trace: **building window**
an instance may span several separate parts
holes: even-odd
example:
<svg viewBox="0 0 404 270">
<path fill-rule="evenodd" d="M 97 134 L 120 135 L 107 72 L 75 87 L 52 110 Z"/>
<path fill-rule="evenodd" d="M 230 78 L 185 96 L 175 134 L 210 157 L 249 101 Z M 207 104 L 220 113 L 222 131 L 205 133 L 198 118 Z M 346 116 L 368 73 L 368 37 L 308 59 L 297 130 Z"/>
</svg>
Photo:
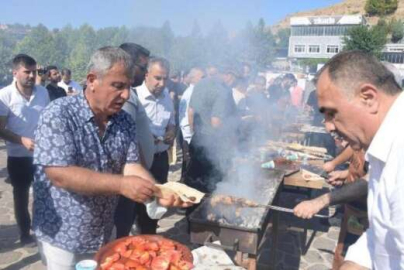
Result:
<svg viewBox="0 0 404 270">
<path fill-rule="evenodd" d="M 328 45 L 327 48 L 327 53 L 337 54 L 339 51 L 339 46 L 337 45 Z"/>
<path fill-rule="evenodd" d="M 320 53 L 320 46 L 318 45 L 309 45 L 309 53 Z"/>
<path fill-rule="evenodd" d="M 295 45 L 294 50 L 295 53 L 305 53 L 305 45 Z"/>
</svg>

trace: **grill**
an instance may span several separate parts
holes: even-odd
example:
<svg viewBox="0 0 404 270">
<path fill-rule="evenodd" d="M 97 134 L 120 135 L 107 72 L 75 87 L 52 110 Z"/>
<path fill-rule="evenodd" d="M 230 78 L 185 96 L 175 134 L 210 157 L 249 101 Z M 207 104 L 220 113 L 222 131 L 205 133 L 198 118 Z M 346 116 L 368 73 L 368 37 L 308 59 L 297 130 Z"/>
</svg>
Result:
<svg viewBox="0 0 404 270">
<path fill-rule="evenodd" d="M 276 249 L 277 221 L 278 214 L 274 211 L 269 211 L 269 208 L 263 208 L 247 206 L 243 201 L 239 199 L 235 200 L 230 204 L 219 203 L 215 202 L 215 196 L 211 196 L 203 201 L 193 213 L 189 216 L 191 241 L 193 243 L 214 247 L 219 247 L 223 249 L 237 252 L 236 259 L 237 263 L 243 264 L 243 254 L 248 254 L 248 269 L 256 269 L 256 258 L 260 251 L 260 245 L 267 230 L 268 224 L 272 223 L 271 255 L 272 262 L 275 262 Z M 251 181 L 252 185 L 258 182 L 262 184 L 256 188 L 262 191 L 264 203 L 268 205 L 277 203 L 280 189 L 284 175 L 282 171 L 271 170 L 273 171 L 265 171 L 264 177 L 258 181 Z M 221 244 L 215 244 L 212 242 L 220 240 Z M 263 201 L 258 202 L 263 204 Z M 264 186 L 269 187 L 265 189 Z"/>
</svg>

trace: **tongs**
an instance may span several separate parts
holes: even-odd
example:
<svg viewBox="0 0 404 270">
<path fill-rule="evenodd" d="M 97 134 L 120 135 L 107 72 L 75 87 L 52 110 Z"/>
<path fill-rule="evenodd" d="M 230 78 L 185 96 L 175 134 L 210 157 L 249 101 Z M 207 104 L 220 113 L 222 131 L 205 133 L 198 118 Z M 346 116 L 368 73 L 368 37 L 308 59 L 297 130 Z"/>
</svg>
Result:
<svg viewBox="0 0 404 270">
<path fill-rule="evenodd" d="M 268 208 L 275 211 L 286 213 L 294 213 L 293 209 L 278 206 L 272 205 L 268 205 L 258 204 L 256 205 L 251 207 L 257 207 Z M 322 215 L 316 214 L 312 216 L 314 217 L 322 219 L 327 219 L 330 217 L 327 215 Z"/>
</svg>

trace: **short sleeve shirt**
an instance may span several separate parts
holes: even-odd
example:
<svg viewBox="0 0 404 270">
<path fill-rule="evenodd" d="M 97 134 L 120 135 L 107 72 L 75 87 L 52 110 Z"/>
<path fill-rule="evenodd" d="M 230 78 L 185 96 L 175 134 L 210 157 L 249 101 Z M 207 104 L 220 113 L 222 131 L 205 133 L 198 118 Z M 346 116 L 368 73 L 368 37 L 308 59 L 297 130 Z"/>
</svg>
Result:
<svg viewBox="0 0 404 270">
<path fill-rule="evenodd" d="M 58 98 L 67 96 L 67 95 L 64 89 L 60 87 L 56 86 L 56 87 L 51 84 L 49 84 L 45 87 L 47 88 L 50 100 L 51 101 L 52 101 Z"/>
<path fill-rule="evenodd" d="M 94 116 L 83 94 L 55 100 L 43 111 L 39 121 L 35 139 L 36 143 L 34 154 L 34 162 L 37 166 L 34 178 L 34 200 L 33 227 L 38 239 L 74 253 L 89 253 L 97 251 L 109 238 L 113 227 L 113 216 L 117 202 L 118 196 L 90 195 L 84 195 L 53 186 L 44 171 L 44 167 L 62 167 L 75 166 L 89 169 L 100 173 L 121 174 L 126 163 L 137 163 L 139 159 L 135 128 L 135 123 L 126 112 L 121 111 L 110 118 L 103 136 L 99 137 L 99 130 L 94 120 Z M 92 179 L 95 186 L 98 179 Z"/>
<path fill-rule="evenodd" d="M 227 125 L 230 123 L 227 120 L 237 117 L 237 111 L 235 102 L 234 102 L 231 89 L 227 88 L 218 78 L 207 78 L 202 80 L 197 84 L 195 85 L 189 106 L 193 109 L 194 115 L 194 129 L 196 134 L 199 133 L 208 135 L 212 133 L 211 122 L 211 117 L 216 117 L 220 119 Z"/>
<path fill-rule="evenodd" d="M 37 85 L 33 88 L 32 94 L 29 100 L 25 99 L 19 92 L 14 81 L 12 84 L 0 90 L 0 116 L 4 116 L 7 118 L 6 127 L 7 129 L 20 136 L 26 137 L 34 139 L 34 134 L 41 111 L 49 104 L 49 98 L 47 90 L 44 87 Z M 32 152 L 28 151 L 23 145 L 6 141 L 7 152 L 8 156 L 17 157 L 32 157 Z"/>
</svg>

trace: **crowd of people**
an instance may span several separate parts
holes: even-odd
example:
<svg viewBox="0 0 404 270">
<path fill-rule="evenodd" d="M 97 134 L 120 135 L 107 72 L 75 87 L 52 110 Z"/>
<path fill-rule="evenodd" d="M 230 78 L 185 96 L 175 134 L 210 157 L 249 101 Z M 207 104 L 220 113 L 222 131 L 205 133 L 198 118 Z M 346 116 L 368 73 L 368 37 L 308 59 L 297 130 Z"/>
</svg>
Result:
<svg viewBox="0 0 404 270">
<path fill-rule="evenodd" d="M 310 110 L 314 115 L 312 125 L 325 127 L 329 133 L 313 143 L 325 145 L 331 154 L 335 156 L 335 140 L 341 151 L 333 160 L 324 164 L 324 170 L 329 173 L 329 183 L 339 187 L 318 198 L 300 203 L 293 211 L 299 218 L 310 218 L 324 208 L 334 204 L 346 204 L 339 241 L 335 254 L 333 269 L 404 269 L 403 198 L 403 185 L 400 179 L 404 160 L 402 156 L 403 130 L 398 121 L 404 105 L 400 86 L 391 72 L 373 56 L 357 51 L 343 52 L 331 59 L 319 72 L 314 81 L 317 90 L 310 93 L 300 85 L 296 76 L 290 73 L 272 78 L 257 72 L 248 64 L 231 62 L 203 67 L 195 66 L 187 72 L 171 72 L 169 63 L 165 58 L 151 56 L 150 51 L 138 44 L 125 43 L 117 47 L 105 47 L 97 50 L 91 57 L 86 77 L 81 84 L 72 80 L 72 71 L 55 66 L 41 67 L 29 55 L 19 54 L 13 58 L 13 83 L 0 90 L 0 137 L 6 141 L 8 174 L 13 188 L 15 215 L 20 232 L 20 240 L 23 245 L 38 243 L 43 260 L 48 269 L 74 269 L 75 264 L 83 258 L 91 258 L 98 249 L 109 240 L 114 226 L 117 238 L 128 236 L 135 222 L 141 234 L 157 234 L 157 219 L 149 210 L 151 204 L 185 209 L 188 216 L 197 205 L 183 202 L 178 195 L 163 196 L 155 185 L 168 182 L 171 149 L 175 143 L 181 147 L 183 155 L 181 182 L 202 192 L 212 193 L 223 177 L 223 169 L 231 158 L 233 148 L 242 149 L 249 141 L 276 137 L 285 122 L 292 122 L 303 111 Z M 34 193 L 33 222 L 28 211 L 29 191 L 32 183 Z M 346 162 L 350 164 L 347 170 L 337 170 L 337 166 Z"/>
</svg>

